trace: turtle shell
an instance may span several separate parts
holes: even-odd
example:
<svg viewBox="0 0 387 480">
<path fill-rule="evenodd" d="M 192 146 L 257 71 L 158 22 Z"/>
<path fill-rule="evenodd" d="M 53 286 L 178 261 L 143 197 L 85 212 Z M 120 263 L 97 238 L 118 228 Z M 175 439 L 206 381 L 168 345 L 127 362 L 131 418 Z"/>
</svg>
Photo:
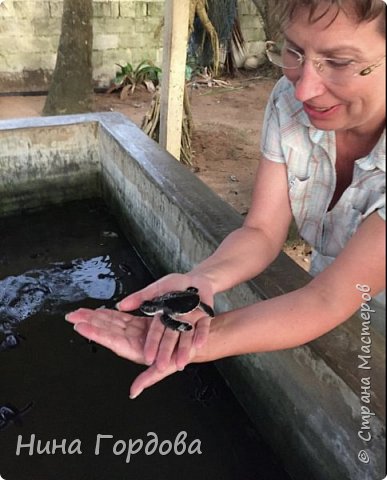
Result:
<svg viewBox="0 0 387 480">
<path fill-rule="evenodd" d="M 200 297 L 197 289 L 193 287 L 190 287 L 184 291 L 177 291 L 169 292 L 161 296 L 153 298 L 152 300 L 143 302 L 140 308 L 141 311 L 149 315 L 153 315 L 157 313 L 167 312 L 170 315 L 183 315 L 191 312 L 197 308 L 200 304 Z"/>
<path fill-rule="evenodd" d="M 200 297 L 196 289 L 191 288 L 184 291 L 170 292 L 162 297 L 161 301 L 164 309 L 169 311 L 168 312 L 173 315 L 175 314 L 180 315 L 189 313 L 196 309 L 200 304 Z"/>
</svg>

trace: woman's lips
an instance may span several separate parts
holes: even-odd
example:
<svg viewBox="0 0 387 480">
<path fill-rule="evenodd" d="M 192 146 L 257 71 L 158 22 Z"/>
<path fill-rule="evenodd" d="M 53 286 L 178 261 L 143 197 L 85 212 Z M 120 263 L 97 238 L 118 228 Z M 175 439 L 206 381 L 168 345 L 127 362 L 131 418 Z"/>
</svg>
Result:
<svg viewBox="0 0 387 480">
<path fill-rule="evenodd" d="M 303 104 L 305 112 L 307 113 L 309 117 L 316 119 L 324 119 L 331 116 L 335 114 L 340 106 L 339 105 L 335 105 L 331 107 L 319 107 L 311 105 L 310 105 L 306 103 Z"/>
</svg>

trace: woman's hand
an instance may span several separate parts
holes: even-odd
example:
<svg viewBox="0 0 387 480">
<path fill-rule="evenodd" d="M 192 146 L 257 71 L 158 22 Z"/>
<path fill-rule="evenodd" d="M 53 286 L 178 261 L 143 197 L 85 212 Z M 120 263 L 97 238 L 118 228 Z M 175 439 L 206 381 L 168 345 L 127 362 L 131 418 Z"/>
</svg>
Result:
<svg viewBox="0 0 387 480">
<path fill-rule="evenodd" d="M 150 327 L 154 320 L 149 318 L 131 316 L 131 315 L 113 310 L 105 309 L 92 310 L 83 308 L 66 315 L 66 320 L 74 325 L 74 329 L 81 335 L 99 344 L 108 348 L 118 355 L 136 363 L 143 364 L 147 363 L 144 354 L 144 347 Z M 130 390 L 130 398 L 136 398 L 146 388 L 156 383 L 166 377 L 174 373 L 178 370 L 176 363 L 176 354 L 173 354 L 169 363 L 163 371 L 159 370 L 156 365 L 152 365 L 135 379 Z M 189 361 L 195 356 L 195 349 L 191 347 Z"/>
<path fill-rule="evenodd" d="M 193 312 L 182 317 L 182 321 L 187 321 L 195 326 L 191 331 L 181 332 L 171 330 L 162 324 L 158 316 L 152 319 L 148 319 L 149 326 L 143 346 L 144 362 L 148 365 L 155 365 L 161 373 L 170 366 L 173 355 L 173 362 L 178 370 L 183 370 L 192 356 L 192 350 L 201 348 L 206 343 L 209 333 L 211 318 L 202 311 L 198 309 Z M 170 274 L 153 283 L 145 288 L 130 295 L 117 304 L 117 309 L 121 312 L 128 312 L 138 309 L 145 300 L 151 300 L 172 291 L 182 291 L 190 287 L 198 288 L 201 301 L 213 307 L 213 293 L 209 282 L 205 278 L 188 274 Z"/>
</svg>

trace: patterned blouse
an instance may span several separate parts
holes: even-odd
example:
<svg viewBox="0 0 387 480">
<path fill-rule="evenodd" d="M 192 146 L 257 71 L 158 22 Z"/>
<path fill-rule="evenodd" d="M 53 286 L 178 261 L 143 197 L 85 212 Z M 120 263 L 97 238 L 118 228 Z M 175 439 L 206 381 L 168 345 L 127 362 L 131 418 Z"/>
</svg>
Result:
<svg viewBox="0 0 387 480">
<path fill-rule="evenodd" d="M 302 103 L 295 99 L 293 85 L 286 77 L 282 77 L 274 88 L 267 106 L 261 140 L 261 149 L 264 156 L 269 160 L 280 163 L 286 163 L 287 169 L 289 194 L 292 211 L 301 237 L 313 247 L 312 262 L 310 273 L 315 275 L 323 270 L 335 259 L 362 222 L 375 211 L 385 220 L 385 131 L 370 154 L 355 161 L 352 181 L 333 208 L 328 211 L 336 186 L 335 160 L 336 156 L 335 132 L 319 130 L 312 125 L 303 109 Z"/>
</svg>

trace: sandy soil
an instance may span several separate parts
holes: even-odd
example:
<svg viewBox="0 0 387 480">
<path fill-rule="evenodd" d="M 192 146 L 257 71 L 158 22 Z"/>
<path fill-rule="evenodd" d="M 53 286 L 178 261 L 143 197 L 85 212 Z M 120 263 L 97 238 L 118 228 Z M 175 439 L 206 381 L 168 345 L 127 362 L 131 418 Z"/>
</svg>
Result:
<svg viewBox="0 0 387 480">
<path fill-rule="evenodd" d="M 192 141 L 194 152 L 194 157 L 192 171 L 220 196 L 244 216 L 248 212 L 256 169 L 259 159 L 259 144 L 262 124 L 266 103 L 275 82 L 272 78 L 244 76 L 230 81 L 230 85 L 216 87 L 200 86 L 200 88 L 190 89 L 190 95 L 195 131 Z M 127 115 L 136 125 L 141 125 L 142 120 L 149 107 L 152 97 L 150 93 L 140 88 L 125 100 L 121 100 L 116 93 L 95 95 L 94 111 L 117 111 Z M 0 96 L 0 119 L 40 116 L 45 102 L 45 96 Z M 309 269 L 309 248 L 295 237 L 283 248 L 302 268 Z"/>
</svg>

